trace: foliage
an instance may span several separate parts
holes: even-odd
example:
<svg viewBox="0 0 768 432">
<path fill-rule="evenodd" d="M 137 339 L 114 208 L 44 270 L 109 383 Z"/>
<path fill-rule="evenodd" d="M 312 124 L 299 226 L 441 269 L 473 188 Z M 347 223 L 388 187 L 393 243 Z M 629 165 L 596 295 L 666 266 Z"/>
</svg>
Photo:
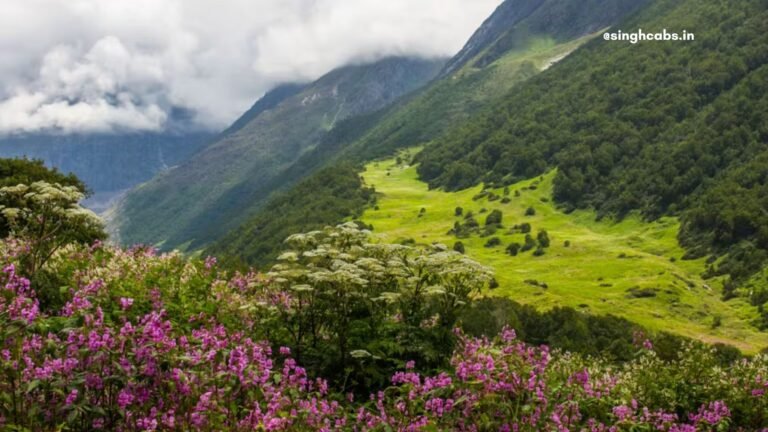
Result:
<svg viewBox="0 0 768 432">
<path fill-rule="evenodd" d="M 29 185 L 22 184 L 0 187 L 0 217 L 8 228 L 11 241 L 21 242 L 25 246 L 18 253 L 20 272 L 33 280 L 37 285 L 41 307 L 45 310 L 56 309 L 64 304 L 55 273 L 51 273 L 45 266 L 61 248 L 73 243 L 89 244 L 106 237 L 101 220 L 89 210 L 83 208 L 78 204 L 85 196 L 76 186 L 63 186 L 42 181 L 36 181 Z"/>
<path fill-rule="evenodd" d="M 362 398 L 346 395 L 301 367 L 290 347 L 275 347 L 265 333 L 292 322 L 274 323 L 281 310 L 299 305 L 295 296 L 306 288 L 279 289 L 280 280 L 269 281 L 256 273 L 228 275 L 220 272 L 213 258 L 188 262 L 175 255 L 155 255 L 152 250 L 72 246 L 65 250 L 58 265 L 80 267 L 64 308 L 54 314 L 39 313 L 34 287 L 16 272 L 13 262 L 18 245 L 2 243 L 0 330 L 4 343 L 0 364 L 0 427 L 9 430 L 141 430 L 156 431 L 197 430 L 360 430 L 546 430 L 565 429 L 686 431 L 733 428 L 755 429 L 765 424 L 768 359 L 763 355 L 722 368 L 713 350 L 697 345 L 683 346 L 675 359 L 663 360 L 653 350 L 651 343 L 638 334 L 632 359 L 621 365 L 520 343 L 512 330 L 504 329 L 496 340 L 470 338 L 458 333 L 459 344 L 445 370 L 422 375 L 420 362 L 406 362 L 392 375 L 388 389 Z M 320 284 L 354 284 L 365 260 L 347 276 L 317 270 Z M 197 298 L 183 310 L 169 311 L 177 295 L 187 299 L 187 293 Z M 348 225 L 333 239 L 341 244 L 361 233 Z M 405 281 L 403 297 L 395 301 L 405 301 L 415 284 Z M 316 233 L 292 239 L 303 244 L 314 241 Z M 354 350 L 351 356 L 363 363 L 368 355 Z M 206 312 L 198 308 L 208 301 L 217 306 Z M 413 259 L 432 260 L 428 253 Z M 312 262 L 319 257 L 296 257 Z M 347 259 L 340 271 L 348 270 Z"/>
<path fill-rule="evenodd" d="M 0 187 L 15 186 L 22 184 L 29 185 L 39 181 L 66 186 L 72 186 L 78 189 L 82 193 L 87 194 L 88 192 L 84 183 L 72 174 L 64 175 L 55 169 L 47 168 L 41 160 L 15 159 L 10 159 L 0 158 Z M 7 221 L 4 217 L 0 216 L 0 237 L 6 237 L 9 233 L 9 227 Z M 9 204 L 0 200 L 0 205 L 6 206 Z"/>
<path fill-rule="evenodd" d="M 501 211 L 497 209 L 493 209 L 486 217 L 485 222 L 485 226 L 494 225 L 500 226 L 502 221 L 503 215 Z"/>
<path fill-rule="evenodd" d="M 369 373 L 374 367 L 379 380 L 386 380 L 393 369 L 408 360 L 419 360 L 425 367 L 436 368 L 450 355 L 453 344 L 451 331 L 461 310 L 491 279 L 490 271 L 459 253 L 447 250 L 444 245 L 436 245 L 426 250 L 403 245 L 369 244 L 369 233 L 351 222 L 338 227 L 291 236 L 285 241 L 291 249 L 277 258 L 280 262 L 266 275 L 274 280 L 274 288 L 291 294 L 283 303 L 278 320 L 282 327 L 288 344 L 301 362 L 336 383 L 345 382 L 350 389 L 368 388 L 382 385 Z M 367 363 L 363 370 L 356 369 L 354 357 L 361 358 Z"/>
<path fill-rule="evenodd" d="M 464 244 L 460 241 L 458 241 L 454 243 L 453 250 L 460 253 L 464 254 L 466 251 Z"/>
<path fill-rule="evenodd" d="M 537 240 L 540 248 L 548 248 L 550 245 L 550 240 L 548 234 L 546 230 L 540 230 L 537 235 Z"/>
<path fill-rule="evenodd" d="M 25 274 L 32 275 L 39 269 L 62 247 L 73 242 L 89 243 L 105 237 L 101 222 L 94 213 L 78 205 L 85 195 L 74 186 L 65 186 L 39 181 L 28 185 L 7 186 L 0 188 L 0 214 L 9 228 L 11 236 L 25 240 L 29 250 L 24 252 L 21 261 Z"/>
</svg>

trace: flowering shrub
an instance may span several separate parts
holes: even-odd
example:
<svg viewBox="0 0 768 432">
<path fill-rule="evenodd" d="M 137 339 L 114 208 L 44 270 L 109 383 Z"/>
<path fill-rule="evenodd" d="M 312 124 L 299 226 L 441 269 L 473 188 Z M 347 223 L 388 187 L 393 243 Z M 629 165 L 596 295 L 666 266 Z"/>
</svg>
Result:
<svg viewBox="0 0 768 432">
<path fill-rule="evenodd" d="M 37 181 L 29 185 L 23 184 L 0 187 L 0 226 L 7 226 L 13 236 L 25 238 L 27 247 L 22 256 L 22 264 L 32 273 L 43 266 L 61 247 L 73 242 L 88 242 L 105 237 L 100 219 L 92 212 L 80 206 L 79 203 L 85 196 L 78 187 L 50 183 L 43 181 Z"/>
<path fill-rule="evenodd" d="M 180 430 L 404 430 L 526 431 L 542 430 L 647 431 L 755 430 L 768 425 L 768 360 L 764 355 L 738 362 L 729 368 L 718 367 L 710 349 L 690 345 L 675 362 L 660 361 L 644 338 L 637 339 L 637 359 L 620 365 L 521 343 L 508 328 L 496 340 L 469 338 L 457 333 L 458 346 L 444 370 L 423 375 L 420 363 L 408 362 L 390 378 L 390 386 L 366 399 L 346 394 L 303 368 L 293 357 L 293 349 L 277 345 L 271 335 L 281 329 L 279 306 L 297 307 L 291 289 L 255 273 L 228 275 L 218 269 L 214 260 L 188 261 L 174 254 L 158 255 L 150 248 L 69 247 L 49 263 L 50 270 L 64 274 L 66 302 L 57 310 L 41 310 L 34 287 L 17 271 L 18 243 L 0 243 L 0 404 L 0 429 L 45 431 L 66 430 L 171 431 Z M 350 361 L 366 362 L 369 358 L 350 351 Z"/>
</svg>

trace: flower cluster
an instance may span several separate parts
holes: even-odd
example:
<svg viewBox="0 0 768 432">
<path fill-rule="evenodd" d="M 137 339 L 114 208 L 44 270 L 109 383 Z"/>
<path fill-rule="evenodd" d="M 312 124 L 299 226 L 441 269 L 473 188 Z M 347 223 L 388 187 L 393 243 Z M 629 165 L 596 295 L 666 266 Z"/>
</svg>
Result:
<svg viewBox="0 0 768 432">
<path fill-rule="evenodd" d="M 508 328 L 496 339 L 465 337 L 457 330 L 459 345 L 445 370 L 424 376 L 413 361 L 391 377 L 391 386 L 359 401 L 311 374 L 292 357 L 295 349 L 270 342 L 259 328 L 269 323 L 259 317 L 292 298 L 297 290 L 281 292 L 256 273 L 227 275 L 219 272 L 215 261 L 191 262 L 174 255 L 159 255 L 150 249 L 119 250 L 100 245 L 90 248 L 71 248 L 57 266 L 72 284 L 60 309 L 41 311 L 34 286 L 16 271 L 14 248 L 22 246 L 4 244 L 0 249 L 0 339 L 0 429 L 50 431 L 63 430 L 171 431 L 182 430 L 285 430 L 416 431 L 421 430 L 496 431 L 580 430 L 603 431 L 636 430 L 684 431 L 737 429 L 752 430 L 768 425 L 768 360 L 763 356 L 738 361 L 730 370 L 718 369 L 704 374 L 697 367 L 707 364 L 707 353 L 687 352 L 677 367 L 660 361 L 647 344 L 629 365 L 616 365 L 525 344 Z"/>
</svg>

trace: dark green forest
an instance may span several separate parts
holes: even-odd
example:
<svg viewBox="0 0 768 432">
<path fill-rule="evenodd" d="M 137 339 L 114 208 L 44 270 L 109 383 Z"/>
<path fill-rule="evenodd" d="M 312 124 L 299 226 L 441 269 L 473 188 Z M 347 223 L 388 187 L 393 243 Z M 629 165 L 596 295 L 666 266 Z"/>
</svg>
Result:
<svg viewBox="0 0 768 432">
<path fill-rule="evenodd" d="M 222 257 L 234 264 L 259 264 L 263 266 L 273 261 L 284 247 L 282 242 L 292 234 L 320 229 L 335 221 L 357 216 L 362 209 L 375 200 L 374 190 L 364 186 L 358 173 L 360 168 L 352 164 L 343 163 L 332 167 L 323 169 L 294 187 L 275 196 L 266 207 L 247 223 L 243 230 L 250 235 L 243 235 L 243 231 L 234 230 L 206 252 Z"/>
</svg>

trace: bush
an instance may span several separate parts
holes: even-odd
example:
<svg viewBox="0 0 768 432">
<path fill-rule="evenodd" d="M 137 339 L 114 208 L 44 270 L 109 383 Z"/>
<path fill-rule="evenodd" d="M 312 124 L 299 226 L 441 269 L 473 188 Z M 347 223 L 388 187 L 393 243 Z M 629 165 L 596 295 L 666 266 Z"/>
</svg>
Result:
<svg viewBox="0 0 768 432">
<path fill-rule="evenodd" d="M 532 207 L 528 207 L 525 212 L 525 216 L 533 216 L 536 214 L 536 210 Z"/>
<path fill-rule="evenodd" d="M 535 247 L 536 247 L 536 243 L 530 234 L 526 234 L 524 243 L 520 251 L 525 252 L 531 250 Z"/>
<path fill-rule="evenodd" d="M 512 242 L 514 243 L 509 244 L 506 249 L 506 252 L 512 256 L 517 256 L 521 248 L 520 244 L 516 242 Z"/>
<path fill-rule="evenodd" d="M 503 215 L 501 211 L 497 209 L 494 209 L 488 214 L 486 218 L 485 223 L 486 226 L 491 225 L 497 225 L 497 226 L 501 225 Z"/>
<path fill-rule="evenodd" d="M 538 232 L 537 236 L 537 240 L 540 247 L 541 248 L 548 248 L 550 245 L 550 240 L 548 234 L 546 230 L 542 230 Z"/>
<path fill-rule="evenodd" d="M 627 297 L 632 298 L 643 298 L 656 297 L 657 293 L 657 289 L 633 287 L 627 290 Z"/>
<path fill-rule="evenodd" d="M 463 208 L 461 207 L 456 207 L 455 210 L 454 215 L 457 216 L 461 216 L 463 213 Z"/>
<path fill-rule="evenodd" d="M 498 229 L 498 225 L 493 224 L 491 225 L 486 225 L 483 229 L 481 236 L 485 237 L 490 236 L 496 233 Z"/>
<path fill-rule="evenodd" d="M 485 247 L 489 248 L 494 247 L 495 247 L 501 244 L 501 242 L 500 238 L 496 237 L 491 237 L 493 238 L 488 239 L 486 243 L 485 242 Z"/>
<path fill-rule="evenodd" d="M 476 228 L 480 226 L 478 222 L 472 217 L 469 217 L 465 219 L 464 226 L 466 226 L 468 228 Z"/>
<path fill-rule="evenodd" d="M 463 243 L 464 242 L 458 241 L 456 242 L 455 242 L 453 246 L 453 250 L 459 253 L 464 254 L 465 252 L 465 247 Z"/>
</svg>

